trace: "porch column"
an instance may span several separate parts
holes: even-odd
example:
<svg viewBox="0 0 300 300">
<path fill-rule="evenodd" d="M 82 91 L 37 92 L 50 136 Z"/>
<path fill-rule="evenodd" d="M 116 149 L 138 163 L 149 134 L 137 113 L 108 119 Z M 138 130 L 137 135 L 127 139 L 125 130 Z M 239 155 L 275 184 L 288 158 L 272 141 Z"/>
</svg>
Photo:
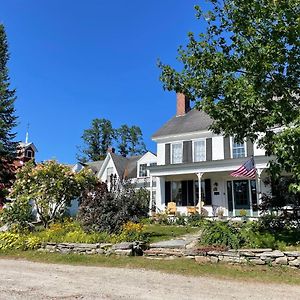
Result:
<svg viewBox="0 0 300 300">
<path fill-rule="evenodd" d="M 199 214 L 201 215 L 202 206 L 202 202 L 201 187 L 201 180 L 204 173 L 199 172 L 198 174 L 197 172 L 198 181 L 199 193 L 198 193 L 199 195 L 198 200 Z"/>
<path fill-rule="evenodd" d="M 157 212 L 161 212 L 165 210 L 165 177 L 161 176 L 162 177 L 156 177 L 156 210 Z"/>
<path fill-rule="evenodd" d="M 261 184 L 261 175 L 264 169 L 260 168 L 258 169 L 257 170 L 257 203 L 258 205 L 261 204 L 262 191 Z"/>
<path fill-rule="evenodd" d="M 149 209 L 149 215 L 151 215 L 151 211 L 153 206 L 153 178 L 151 174 L 150 177 L 150 194 Z"/>
</svg>

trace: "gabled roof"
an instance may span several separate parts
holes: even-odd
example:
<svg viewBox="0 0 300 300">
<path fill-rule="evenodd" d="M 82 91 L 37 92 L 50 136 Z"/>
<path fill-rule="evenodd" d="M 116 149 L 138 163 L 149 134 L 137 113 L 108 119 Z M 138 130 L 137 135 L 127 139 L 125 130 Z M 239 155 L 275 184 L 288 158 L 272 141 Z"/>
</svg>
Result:
<svg viewBox="0 0 300 300">
<path fill-rule="evenodd" d="M 208 130 L 213 121 L 205 112 L 198 110 L 194 108 L 182 116 L 175 116 L 162 126 L 158 131 L 153 134 L 152 138 L 155 139 L 159 137 L 174 135 L 194 132 L 199 131 Z"/>
<path fill-rule="evenodd" d="M 136 177 L 137 171 L 137 162 L 143 155 L 134 156 L 130 157 L 124 157 L 120 155 L 114 154 L 116 153 L 111 153 L 111 156 L 120 178 L 132 178 Z"/>
<path fill-rule="evenodd" d="M 137 174 L 137 163 L 140 158 L 144 156 L 142 155 L 138 155 L 140 156 L 133 156 L 128 158 L 128 163 L 125 170 L 124 177 L 127 178 L 135 178 Z"/>
<path fill-rule="evenodd" d="M 119 176 L 119 178 L 123 178 L 124 173 L 127 165 L 128 163 L 128 158 L 124 157 L 120 155 L 118 155 L 114 153 L 110 153 L 112 159 L 116 168 L 117 172 Z"/>
<path fill-rule="evenodd" d="M 30 142 L 31 143 L 20 142 L 18 143 L 19 147 L 20 147 L 24 149 L 26 149 L 30 147 L 36 152 L 38 152 L 37 148 L 35 147 L 34 143 Z"/>
<path fill-rule="evenodd" d="M 114 153 L 108 153 L 107 157 L 105 159 L 102 163 L 101 167 L 98 173 L 98 177 L 101 177 L 103 173 L 105 170 L 110 158 L 111 158 L 113 162 L 117 172 L 119 178 L 123 179 L 127 178 L 135 178 L 137 175 L 137 168 L 138 162 L 142 157 L 148 153 L 147 151 L 145 154 L 136 156 L 126 157 L 121 156 Z"/>
<path fill-rule="evenodd" d="M 91 169 L 95 174 L 99 172 L 101 168 L 101 167 L 103 164 L 104 160 L 99 160 L 101 161 L 88 162 L 81 165 L 83 165 Z"/>
</svg>

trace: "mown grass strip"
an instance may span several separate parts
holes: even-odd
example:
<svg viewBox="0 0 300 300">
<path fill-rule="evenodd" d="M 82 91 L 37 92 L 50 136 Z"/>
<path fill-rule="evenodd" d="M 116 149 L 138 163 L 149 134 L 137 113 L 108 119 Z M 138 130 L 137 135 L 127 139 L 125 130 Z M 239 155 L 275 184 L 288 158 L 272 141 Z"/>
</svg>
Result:
<svg viewBox="0 0 300 300">
<path fill-rule="evenodd" d="M 199 232 L 200 228 L 198 227 L 183 226 L 169 225 L 152 224 L 150 225 L 145 225 L 145 232 L 149 237 L 149 241 L 152 243 L 164 240 L 168 240 L 176 238 L 186 234 L 194 233 Z"/>
<path fill-rule="evenodd" d="M 150 259 L 143 257 L 128 257 L 93 255 L 64 254 L 54 253 L 48 253 L 33 251 L 11 251 L 7 252 L 0 252 L 0 258 L 5 259 L 23 259 L 36 262 L 91 266 L 107 267 L 135 268 L 152 270 L 175 274 L 179 274 L 189 276 L 210 276 L 223 279 L 231 279 L 244 281 L 248 280 L 260 282 L 293 284 L 300 285 L 300 271 L 286 267 L 275 267 L 261 266 L 218 264 L 198 264 L 193 260 L 188 259 L 160 260 Z"/>
</svg>

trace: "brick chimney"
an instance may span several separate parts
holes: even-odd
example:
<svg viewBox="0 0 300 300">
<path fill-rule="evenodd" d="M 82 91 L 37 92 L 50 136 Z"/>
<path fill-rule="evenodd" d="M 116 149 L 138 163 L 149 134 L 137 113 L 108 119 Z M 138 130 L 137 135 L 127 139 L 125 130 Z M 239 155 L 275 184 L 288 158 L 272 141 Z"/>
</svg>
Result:
<svg viewBox="0 0 300 300">
<path fill-rule="evenodd" d="M 191 110 L 190 105 L 190 100 L 182 93 L 177 93 L 177 109 L 176 116 L 182 116 L 186 114 L 187 112 Z"/>
</svg>

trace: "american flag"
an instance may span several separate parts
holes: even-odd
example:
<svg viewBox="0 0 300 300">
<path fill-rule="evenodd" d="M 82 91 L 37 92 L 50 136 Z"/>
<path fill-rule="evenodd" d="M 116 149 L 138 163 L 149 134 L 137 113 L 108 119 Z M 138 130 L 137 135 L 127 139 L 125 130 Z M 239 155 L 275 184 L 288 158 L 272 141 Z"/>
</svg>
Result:
<svg viewBox="0 0 300 300">
<path fill-rule="evenodd" d="M 248 161 L 247 161 L 240 167 L 236 170 L 231 173 L 230 175 L 234 177 L 249 177 L 247 178 L 255 179 L 256 175 L 256 169 L 254 164 L 254 160 L 252 156 Z"/>
</svg>

